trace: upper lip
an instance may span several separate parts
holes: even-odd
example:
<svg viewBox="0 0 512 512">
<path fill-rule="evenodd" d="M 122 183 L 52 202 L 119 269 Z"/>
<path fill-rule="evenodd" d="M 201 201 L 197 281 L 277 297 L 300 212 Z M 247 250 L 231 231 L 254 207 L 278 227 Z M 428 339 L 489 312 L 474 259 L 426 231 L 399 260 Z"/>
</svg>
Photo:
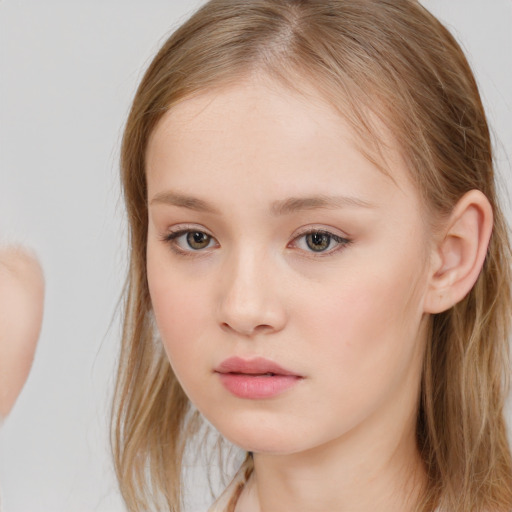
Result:
<svg viewBox="0 0 512 512">
<path fill-rule="evenodd" d="M 233 373 L 253 375 L 259 375 L 270 374 L 281 375 L 300 376 L 296 373 L 280 366 L 274 362 L 261 357 L 249 359 L 248 360 L 237 357 L 232 357 L 223 361 L 220 365 L 215 368 L 215 371 L 219 373 Z"/>
</svg>

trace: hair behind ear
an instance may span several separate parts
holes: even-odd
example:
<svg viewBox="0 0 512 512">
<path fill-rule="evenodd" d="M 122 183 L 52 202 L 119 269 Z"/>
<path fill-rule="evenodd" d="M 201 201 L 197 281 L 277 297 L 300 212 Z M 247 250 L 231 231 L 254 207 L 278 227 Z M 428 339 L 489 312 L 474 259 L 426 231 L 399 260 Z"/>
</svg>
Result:
<svg viewBox="0 0 512 512">
<path fill-rule="evenodd" d="M 431 478 L 451 485 L 441 491 L 441 510 L 507 510 L 496 507 L 496 503 L 512 503 L 512 463 L 503 411 L 509 388 L 510 361 L 509 344 L 511 302 L 511 256 L 507 226 L 501 213 L 496 211 L 494 221 L 494 227 L 483 266 L 474 286 L 466 296 L 452 307 L 431 317 L 431 332 L 425 357 L 420 411 L 418 425 L 418 437 Z"/>
</svg>

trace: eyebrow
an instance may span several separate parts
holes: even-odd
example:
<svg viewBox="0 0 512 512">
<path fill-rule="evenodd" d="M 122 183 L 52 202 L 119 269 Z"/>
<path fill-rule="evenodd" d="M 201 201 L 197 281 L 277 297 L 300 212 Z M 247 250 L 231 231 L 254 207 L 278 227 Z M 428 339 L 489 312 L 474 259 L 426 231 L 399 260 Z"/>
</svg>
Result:
<svg viewBox="0 0 512 512">
<path fill-rule="evenodd" d="M 299 211 L 321 209 L 337 209 L 347 207 L 374 208 L 373 204 L 358 198 L 349 196 L 335 196 L 317 195 L 319 196 L 299 197 L 292 197 L 287 199 L 275 201 L 272 205 L 271 210 L 274 215 L 285 215 Z"/>
<path fill-rule="evenodd" d="M 336 196 L 316 195 L 305 197 L 293 197 L 273 202 L 271 206 L 271 211 L 272 215 L 277 216 L 285 215 L 300 211 L 320 209 L 337 209 L 346 207 L 373 208 L 375 205 L 359 198 L 348 196 Z M 149 204 L 165 204 L 190 209 L 196 211 L 219 215 L 222 213 L 218 209 L 202 199 L 170 191 L 156 194 Z"/>
<path fill-rule="evenodd" d="M 149 205 L 158 204 L 164 204 L 176 206 L 189 209 L 200 212 L 216 214 L 220 214 L 220 211 L 202 199 L 173 192 L 163 192 L 155 195 Z"/>
</svg>

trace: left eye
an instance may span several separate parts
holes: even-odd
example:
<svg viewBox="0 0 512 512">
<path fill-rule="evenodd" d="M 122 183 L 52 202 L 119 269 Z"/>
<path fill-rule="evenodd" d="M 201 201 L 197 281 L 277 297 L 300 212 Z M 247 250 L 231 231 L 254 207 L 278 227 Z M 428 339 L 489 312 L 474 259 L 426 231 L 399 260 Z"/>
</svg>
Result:
<svg viewBox="0 0 512 512">
<path fill-rule="evenodd" d="M 306 251 L 318 253 L 329 252 L 339 246 L 348 245 L 349 240 L 326 231 L 314 230 L 303 234 L 296 238 L 295 246 Z"/>
</svg>

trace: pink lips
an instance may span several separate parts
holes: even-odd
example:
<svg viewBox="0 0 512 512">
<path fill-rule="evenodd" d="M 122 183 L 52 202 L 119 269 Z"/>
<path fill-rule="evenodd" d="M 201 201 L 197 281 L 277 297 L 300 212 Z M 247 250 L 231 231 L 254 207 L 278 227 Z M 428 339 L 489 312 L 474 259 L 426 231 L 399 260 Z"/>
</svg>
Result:
<svg viewBox="0 0 512 512">
<path fill-rule="evenodd" d="M 281 367 L 272 361 L 262 358 L 258 358 L 247 360 L 236 357 L 226 359 L 215 370 L 225 388 L 234 395 L 240 398 L 253 399 L 262 399 L 272 397 L 281 393 L 295 385 L 298 381 L 303 379 L 303 377 Z"/>
</svg>

